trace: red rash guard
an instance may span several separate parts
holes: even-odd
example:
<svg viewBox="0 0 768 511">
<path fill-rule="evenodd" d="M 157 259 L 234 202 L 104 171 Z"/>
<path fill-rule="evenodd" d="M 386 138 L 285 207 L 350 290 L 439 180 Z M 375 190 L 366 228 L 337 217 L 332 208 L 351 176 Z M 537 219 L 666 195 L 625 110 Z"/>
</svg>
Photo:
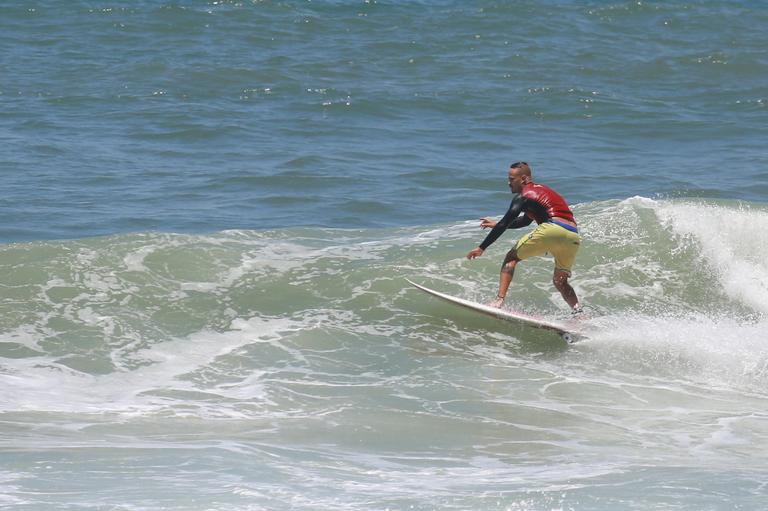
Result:
<svg viewBox="0 0 768 511">
<path fill-rule="evenodd" d="M 575 222 L 573 215 L 565 201 L 562 197 L 550 188 L 544 185 L 532 183 L 528 183 L 523 188 L 521 194 L 526 200 L 526 202 L 530 202 L 529 207 L 523 207 L 524 212 L 539 224 L 544 223 L 556 217 Z"/>
<path fill-rule="evenodd" d="M 518 228 L 527 226 L 535 220 L 539 224 L 549 222 L 553 218 L 561 218 L 575 223 L 573 215 L 564 199 L 550 188 L 544 185 L 533 183 L 527 183 L 523 188 L 521 192 L 514 197 L 507 212 L 504 216 L 488 234 L 485 239 L 479 246 L 484 250 L 489 246 L 508 228 Z M 525 215 L 520 216 L 524 211 Z"/>
</svg>

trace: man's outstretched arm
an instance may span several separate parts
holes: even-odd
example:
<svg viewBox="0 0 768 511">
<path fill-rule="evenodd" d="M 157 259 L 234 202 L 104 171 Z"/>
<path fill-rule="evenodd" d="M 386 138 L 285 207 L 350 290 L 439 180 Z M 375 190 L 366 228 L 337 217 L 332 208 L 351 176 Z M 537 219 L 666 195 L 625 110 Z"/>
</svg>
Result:
<svg viewBox="0 0 768 511">
<path fill-rule="evenodd" d="M 480 245 L 469 252 L 466 257 L 469 259 L 473 259 L 482 255 L 486 248 L 496 241 L 506 229 L 521 227 L 530 224 L 532 220 L 526 216 L 521 219 L 518 218 L 523 209 L 524 199 L 521 195 L 517 195 L 512 201 L 508 210 L 500 221 L 494 222 L 487 218 L 483 218 L 481 222 L 481 228 L 493 227 L 485 239 Z"/>
</svg>

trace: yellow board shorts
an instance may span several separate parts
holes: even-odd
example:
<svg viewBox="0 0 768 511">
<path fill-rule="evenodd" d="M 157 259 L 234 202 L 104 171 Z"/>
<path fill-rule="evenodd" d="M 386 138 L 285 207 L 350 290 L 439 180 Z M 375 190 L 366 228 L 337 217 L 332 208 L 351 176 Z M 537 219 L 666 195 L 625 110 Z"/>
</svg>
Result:
<svg viewBox="0 0 768 511">
<path fill-rule="evenodd" d="M 573 263 L 581 242 L 581 238 L 578 234 L 556 224 L 550 223 L 541 223 L 533 231 L 519 239 L 515 247 L 518 259 L 523 260 L 531 257 L 544 255 L 548 253 L 553 255 L 555 260 L 555 269 L 563 271 L 570 276 Z"/>
</svg>

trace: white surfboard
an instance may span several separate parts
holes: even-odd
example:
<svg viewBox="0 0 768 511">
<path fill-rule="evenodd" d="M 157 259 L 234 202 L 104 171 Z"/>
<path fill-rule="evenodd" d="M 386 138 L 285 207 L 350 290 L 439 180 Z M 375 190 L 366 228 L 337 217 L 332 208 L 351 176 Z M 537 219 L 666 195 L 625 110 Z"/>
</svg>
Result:
<svg viewBox="0 0 768 511">
<path fill-rule="evenodd" d="M 473 311 L 494 317 L 499 319 L 553 332 L 557 334 L 569 344 L 576 342 L 584 337 L 580 332 L 564 325 L 534 317 L 526 314 L 509 310 L 492 307 L 436 291 L 414 282 L 406 278 L 406 281 L 418 289 L 426 293 L 452 304 L 460 306 Z"/>
</svg>

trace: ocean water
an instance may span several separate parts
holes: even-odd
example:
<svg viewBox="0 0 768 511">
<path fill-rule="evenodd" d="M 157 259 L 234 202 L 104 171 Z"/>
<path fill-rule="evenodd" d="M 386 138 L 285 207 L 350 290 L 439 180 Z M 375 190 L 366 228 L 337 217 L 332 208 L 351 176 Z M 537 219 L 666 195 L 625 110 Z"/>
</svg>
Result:
<svg viewBox="0 0 768 511">
<path fill-rule="evenodd" d="M 469 2 L 33 1 L 0 3 L 0 509 L 185 510 L 445 510 L 762 510 L 768 497 L 768 152 L 768 60 L 764 51 L 768 8 L 757 2 Z M 572 204 L 584 241 L 571 280 L 588 312 L 581 323 L 589 338 L 570 347 L 551 334 L 523 329 L 451 308 L 407 286 L 406 277 L 459 296 L 484 302 L 494 295 L 500 259 L 520 232 L 508 232 L 477 261 L 463 256 L 483 239 L 477 218 L 502 214 L 510 200 L 505 171 L 517 159 L 530 162 L 536 179 L 557 189 Z M 519 265 L 509 305 L 557 320 L 568 315 L 551 282 L 551 261 L 543 257 Z"/>
</svg>

